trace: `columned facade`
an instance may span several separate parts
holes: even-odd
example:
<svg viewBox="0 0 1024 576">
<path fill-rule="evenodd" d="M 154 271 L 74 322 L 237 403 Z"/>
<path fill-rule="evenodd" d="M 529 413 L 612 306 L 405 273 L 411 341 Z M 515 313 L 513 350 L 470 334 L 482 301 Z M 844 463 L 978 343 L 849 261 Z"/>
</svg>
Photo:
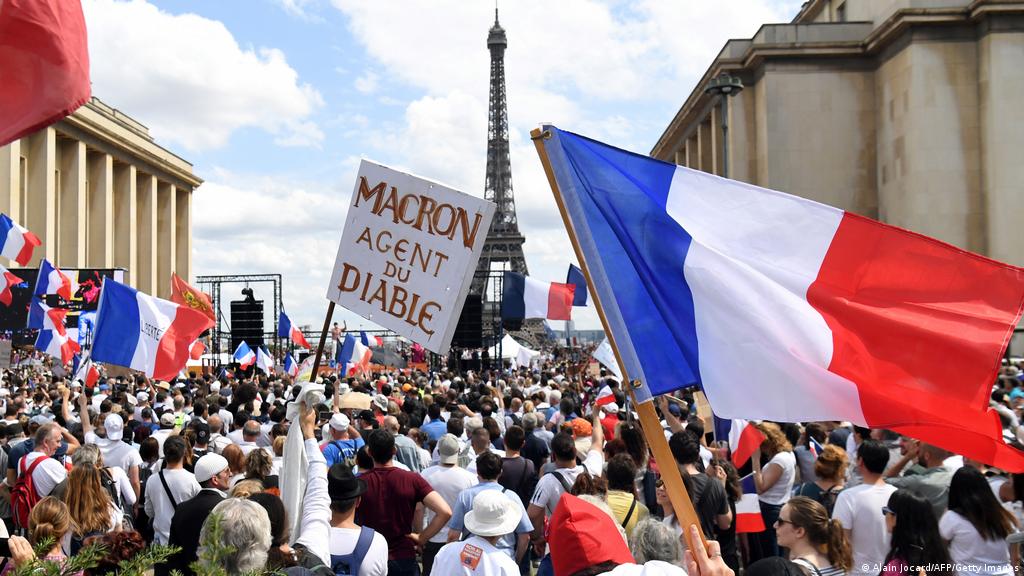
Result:
<svg viewBox="0 0 1024 576">
<path fill-rule="evenodd" d="M 191 194 L 203 181 L 193 174 L 192 165 L 154 142 L 146 127 L 94 98 L 70 116 L 53 125 L 0 148 L 0 210 L 38 235 L 43 243 L 28 266 L 35 267 L 43 257 L 63 268 L 124 268 L 127 282 L 144 292 L 164 298 L 169 297 L 171 272 L 191 280 Z"/>
</svg>

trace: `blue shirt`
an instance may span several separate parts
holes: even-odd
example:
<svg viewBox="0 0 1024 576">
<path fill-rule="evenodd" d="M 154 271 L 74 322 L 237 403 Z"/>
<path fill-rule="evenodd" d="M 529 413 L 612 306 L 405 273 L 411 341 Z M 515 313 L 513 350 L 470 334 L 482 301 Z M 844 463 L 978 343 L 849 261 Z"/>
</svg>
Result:
<svg viewBox="0 0 1024 576">
<path fill-rule="evenodd" d="M 322 451 L 327 463 L 328 468 L 337 463 L 343 462 L 347 459 L 355 459 L 356 452 L 365 444 L 361 437 L 356 439 L 333 440 L 329 441 L 324 447 Z"/>
<path fill-rule="evenodd" d="M 424 424 L 420 428 L 421 432 L 425 433 L 431 442 L 435 442 L 447 432 L 447 426 L 445 421 L 441 418 L 437 418 L 436 420 L 432 420 Z"/>
<path fill-rule="evenodd" d="M 521 520 L 513 533 L 504 535 L 496 542 L 496 547 L 515 559 L 515 547 L 516 535 L 532 532 L 534 528 L 528 517 L 519 497 L 515 492 L 505 490 L 503 486 L 494 481 L 487 481 L 461 491 L 454 505 L 451 519 L 448 526 L 450 530 L 462 531 L 465 537 L 468 533 L 464 529 L 463 521 L 466 513 L 472 510 L 472 503 L 477 494 L 485 490 L 495 490 L 503 492 L 508 499 L 513 502 L 521 514 Z"/>
</svg>

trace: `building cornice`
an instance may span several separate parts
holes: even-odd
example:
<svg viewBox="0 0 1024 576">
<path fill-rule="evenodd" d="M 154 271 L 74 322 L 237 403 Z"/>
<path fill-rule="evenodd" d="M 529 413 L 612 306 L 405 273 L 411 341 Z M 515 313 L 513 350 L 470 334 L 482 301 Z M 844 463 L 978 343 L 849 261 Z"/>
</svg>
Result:
<svg viewBox="0 0 1024 576">
<path fill-rule="evenodd" d="M 1024 14 L 1024 2 L 1017 0 L 975 0 L 965 7 L 955 8 L 906 8 L 899 10 L 877 26 L 869 22 L 809 23 L 827 4 L 826 0 L 811 0 L 804 5 L 791 24 L 764 24 L 751 39 L 729 40 L 707 69 L 650 152 L 650 156 L 671 161 L 670 153 L 679 148 L 681 142 L 691 135 L 692 129 L 683 132 L 683 127 L 696 125 L 697 116 L 707 110 L 712 96 L 705 95 L 702 88 L 722 72 L 752 78 L 767 59 L 828 59 L 859 58 L 875 56 L 894 43 L 909 29 L 916 26 L 954 25 L 974 23 L 991 14 Z M 835 32 L 839 39 L 815 39 L 826 35 L 814 32 Z"/>
<path fill-rule="evenodd" d="M 193 189 L 202 184 L 203 180 L 194 174 L 192 164 L 154 142 L 145 126 L 94 98 L 55 125 L 58 130 L 64 129 L 78 136 L 91 136 L 92 142 L 97 149 L 103 148 L 104 141 L 112 143 L 111 149 L 105 151 L 114 155 L 128 154 L 136 159 L 138 164 L 150 167 L 156 175 L 166 175 L 168 180 L 185 185 Z"/>
</svg>

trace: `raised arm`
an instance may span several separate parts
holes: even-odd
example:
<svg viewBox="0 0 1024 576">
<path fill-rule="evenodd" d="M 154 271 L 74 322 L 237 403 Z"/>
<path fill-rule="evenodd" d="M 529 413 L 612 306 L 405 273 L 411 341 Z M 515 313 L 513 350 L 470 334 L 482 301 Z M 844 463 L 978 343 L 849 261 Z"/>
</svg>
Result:
<svg viewBox="0 0 1024 576">
<path fill-rule="evenodd" d="M 330 552 L 329 548 L 331 515 L 327 476 L 327 464 L 315 438 L 316 410 L 303 404 L 299 422 L 304 441 L 304 450 L 308 461 L 306 490 L 303 499 L 300 534 L 295 544 L 301 544 L 326 564 L 330 564 Z"/>
</svg>

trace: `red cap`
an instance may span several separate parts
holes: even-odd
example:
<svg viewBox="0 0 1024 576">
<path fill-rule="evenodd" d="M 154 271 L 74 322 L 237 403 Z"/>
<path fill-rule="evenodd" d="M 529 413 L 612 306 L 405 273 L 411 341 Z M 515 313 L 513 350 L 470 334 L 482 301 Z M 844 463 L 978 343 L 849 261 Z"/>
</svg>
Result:
<svg viewBox="0 0 1024 576">
<path fill-rule="evenodd" d="M 548 541 L 555 574 L 572 574 L 594 565 L 610 561 L 620 564 L 632 564 L 634 560 L 614 521 L 608 514 L 592 504 L 566 492 L 561 498 L 550 520 Z"/>
</svg>

